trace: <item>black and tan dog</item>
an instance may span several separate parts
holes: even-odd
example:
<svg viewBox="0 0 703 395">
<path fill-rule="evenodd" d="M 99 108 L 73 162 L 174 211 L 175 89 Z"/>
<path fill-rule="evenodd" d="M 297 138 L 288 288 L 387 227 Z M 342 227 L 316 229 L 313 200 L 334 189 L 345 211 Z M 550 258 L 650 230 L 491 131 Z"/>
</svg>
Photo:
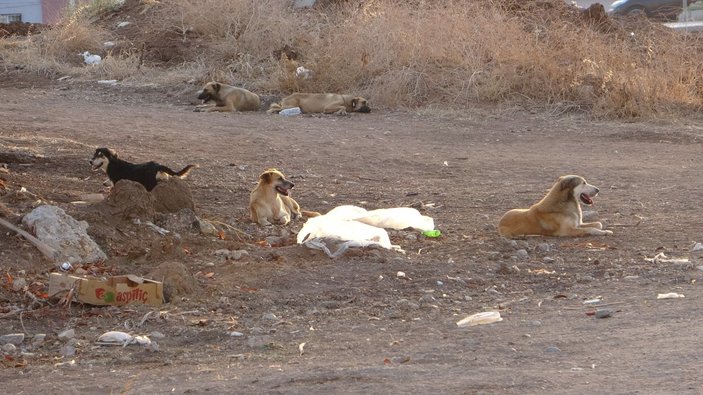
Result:
<svg viewBox="0 0 703 395">
<path fill-rule="evenodd" d="M 284 98 L 280 103 L 272 103 L 267 113 L 277 113 L 284 109 L 290 108 L 299 107 L 303 113 L 346 114 L 352 112 L 368 113 L 371 112 L 366 99 L 362 97 L 356 97 L 349 95 L 345 95 L 326 93 L 294 93 Z"/>
<path fill-rule="evenodd" d="M 193 167 L 198 167 L 195 165 L 189 165 L 177 172 L 167 167 L 152 161 L 144 163 L 136 164 L 119 159 L 117 153 L 113 150 L 106 148 L 99 148 L 95 150 L 93 158 L 89 161 L 94 172 L 102 168 L 106 172 L 111 182 L 114 184 L 120 180 L 125 179 L 141 183 L 149 192 L 157 185 L 157 181 L 167 179 L 171 176 L 181 178 L 185 178 Z"/>
<path fill-rule="evenodd" d="M 563 236 L 609 235 L 613 232 L 609 230 L 602 230 L 603 226 L 600 222 L 583 223 L 580 202 L 587 205 L 593 205 L 593 199 L 599 192 L 598 188 L 587 183 L 583 177 L 572 175 L 567 175 L 559 178 L 544 198 L 528 209 L 513 209 L 504 214 L 499 223 L 499 233 L 506 238 L 511 238 L 532 235 Z"/>
<path fill-rule="evenodd" d="M 287 180 L 281 172 L 275 169 L 269 169 L 260 175 L 259 180 L 257 185 L 251 193 L 249 207 L 251 220 L 263 226 L 273 225 L 273 223 L 288 224 L 292 218 L 296 218 L 301 216 L 312 217 L 319 216 L 321 213 L 301 210 L 299 205 L 289 194 L 294 185 L 291 181 Z"/>
<path fill-rule="evenodd" d="M 199 93 L 198 98 L 202 100 L 206 103 L 209 101 L 214 101 L 216 106 L 200 106 L 196 107 L 196 111 L 211 112 L 215 111 L 222 112 L 249 111 L 257 111 L 260 107 L 260 100 L 259 96 L 245 89 L 217 82 L 208 82 Z"/>
</svg>

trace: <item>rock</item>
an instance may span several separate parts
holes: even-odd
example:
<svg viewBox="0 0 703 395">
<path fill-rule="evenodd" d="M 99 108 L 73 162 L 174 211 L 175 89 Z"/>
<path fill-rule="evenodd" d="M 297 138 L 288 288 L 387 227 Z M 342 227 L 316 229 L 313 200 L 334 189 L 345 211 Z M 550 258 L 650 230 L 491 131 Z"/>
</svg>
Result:
<svg viewBox="0 0 703 395">
<path fill-rule="evenodd" d="M 127 21 L 122 21 L 124 22 L 119 22 L 117 25 L 118 28 L 122 28 L 127 26 L 131 24 L 131 22 Z"/>
<path fill-rule="evenodd" d="M 249 255 L 247 250 L 233 250 L 235 251 L 224 249 L 219 249 L 221 250 L 216 250 L 213 254 L 220 257 L 224 257 L 226 259 L 239 260 L 245 255 Z"/>
<path fill-rule="evenodd" d="M 0 348 L 4 353 L 8 354 L 12 353 L 16 350 L 16 346 L 14 344 L 8 343 L 6 344 L 5 344 Z"/>
<path fill-rule="evenodd" d="M 74 338 L 75 336 L 75 330 L 73 329 L 69 329 L 63 331 L 58 334 L 58 339 L 61 340 L 69 340 Z"/>
<path fill-rule="evenodd" d="M 46 335 L 47 334 L 35 334 L 32 339 L 32 344 L 35 346 L 37 346 L 41 344 L 45 341 Z"/>
<path fill-rule="evenodd" d="M 547 253 L 551 251 L 551 245 L 548 243 L 539 243 L 536 248 L 537 252 L 542 253 Z"/>
<path fill-rule="evenodd" d="M 271 313 L 266 313 L 262 315 L 261 319 L 267 321 L 273 321 L 278 320 L 278 318 L 275 314 Z"/>
<path fill-rule="evenodd" d="M 520 249 L 516 251 L 516 255 L 519 260 L 527 260 L 529 259 L 529 255 L 527 251 L 524 249 Z"/>
<path fill-rule="evenodd" d="M 271 246 L 277 246 L 282 244 L 283 242 L 283 238 L 278 236 L 269 236 L 265 238 L 266 242 Z"/>
<path fill-rule="evenodd" d="M 161 339 L 167 337 L 162 333 L 157 331 L 153 331 L 148 335 L 152 338 L 159 339 Z"/>
<path fill-rule="evenodd" d="M 598 213 L 597 211 L 589 210 L 583 210 L 583 222 L 592 222 L 597 220 L 598 218 Z"/>
<path fill-rule="evenodd" d="M 12 344 L 17 345 L 21 344 L 24 340 L 25 335 L 22 333 L 18 333 L 14 334 L 9 334 L 0 336 L 0 344 Z"/>
<path fill-rule="evenodd" d="M 217 228 L 211 223 L 205 220 L 198 218 L 198 223 L 200 231 L 201 234 L 207 236 L 218 236 L 219 232 Z"/>
<path fill-rule="evenodd" d="M 27 285 L 26 279 L 21 277 L 19 278 L 15 278 L 12 283 L 12 287 L 13 291 L 18 292 L 24 289 Z"/>
<path fill-rule="evenodd" d="M 78 221 L 66 214 L 64 210 L 58 207 L 49 205 L 41 205 L 33 210 L 22 219 L 23 224 L 33 231 L 37 238 L 57 251 L 57 262 L 68 261 L 74 263 L 91 263 L 106 260 L 106 255 L 87 233 L 88 223 L 84 221 Z"/>
<path fill-rule="evenodd" d="M 177 233 L 195 233 L 199 231 L 199 219 L 193 210 L 188 208 L 184 208 L 174 213 L 159 213 L 157 216 L 157 225 Z"/>
<path fill-rule="evenodd" d="M 230 332 L 228 332 L 228 335 L 232 337 L 240 337 L 244 336 L 244 334 L 240 332 L 234 331 Z"/>
<path fill-rule="evenodd" d="M 397 303 L 398 307 L 402 309 L 411 310 L 416 310 L 420 308 L 419 304 L 410 301 L 406 299 L 399 299 Z"/>
<path fill-rule="evenodd" d="M 552 353 L 557 353 L 562 351 L 558 348 L 559 347 L 554 346 L 550 346 L 545 348 L 545 352 Z"/>
<path fill-rule="evenodd" d="M 703 243 L 698 242 L 697 244 L 696 242 L 692 249 L 692 252 L 697 253 L 703 253 Z"/>
<path fill-rule="evenodd" d="M 419 300 L 420 304 L 433 304 L 435 301 L 436 303 L 436 298 L 434 298 L 432 294 L 427 293 L 420 297 Z"/>
<path fill-rule="evenodd" d="M 409 241 L 417 241 L 417 235 L 413 233 L 408 233 L 406 234 L 405 234 L 404 238 Z"/>
<path fill-rule="evenodd" d="M 613 313 L 613 311 L 609 309 L 597 309 L 595 313 L 595 318 L 599 319 L 611 317 Z"/>
<path fill-rule="evenodd" d="M 271 336 L 265 335 L 261 335 L 263 336 L 250 336 L 247 340 L 247 345 L 252 348 L 262 348 L 270 345 L 273 344 L 273 340 Z"/>
<path fill-rule="evenodd" d="M 67 344 L 63 346 L 62 346 L 60 350 L 60 355 L 63 357 L 70 357 L 75 355 L 76 351 L 75 347 L 73 345 Z"/>
</svg>

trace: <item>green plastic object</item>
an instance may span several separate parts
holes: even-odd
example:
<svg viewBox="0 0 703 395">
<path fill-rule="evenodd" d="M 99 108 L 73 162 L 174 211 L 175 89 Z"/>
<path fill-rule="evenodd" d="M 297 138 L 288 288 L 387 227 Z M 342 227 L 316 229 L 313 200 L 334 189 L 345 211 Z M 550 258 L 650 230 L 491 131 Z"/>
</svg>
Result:
<svg viewBox="0 0 703 395">
<path fill-rule="evenodd" d="M 441 236 L 441 231 L 439 230 L 426 230 L 428 231 L 423 231 L 422 234 L 427 237 L 434 238 L 436 238 Z"/>
</svg>

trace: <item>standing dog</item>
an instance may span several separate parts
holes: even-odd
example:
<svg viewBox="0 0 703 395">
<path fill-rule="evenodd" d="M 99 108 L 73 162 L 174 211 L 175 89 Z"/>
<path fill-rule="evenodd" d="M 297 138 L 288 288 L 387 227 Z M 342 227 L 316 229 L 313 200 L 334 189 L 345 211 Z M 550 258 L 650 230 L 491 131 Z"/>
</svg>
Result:
<svg viewBox="0 0 703 395">
<path fill-rule="evenodd" d="M 349 95 L 345 95 L 326 93 L 294 93 L 282 99 L 281 103 L 272 103 L 267 113 L 277 113 L 284 109 L 290 108 L 299 107 L 303 113 L 320 113 L 331 114 L 333 113 L 343 115 L 350 112 L 356 112 L 367 113 L 371 112 L 366 99 L 362 97 L 356 97 Z"/>
<path fill-rule="evenodd" d="M 198 166 L 194 165 L 189 165 L 177 172 L 167 167 L 152 161 L 145 163 L 135 164 L 119 159 L 116 152 L 107 148 L 99 148 L 95 150 L 93 158 L 89 161 L 94 172 L 102 168 L 107 174 L 111 182 L 114 184 L 123 179 L 135 181 L 141 183 L 149 192 L 157 185 L 157 181 L 167 179 L 171 176 L 185 178 L 191 169 Z"/>
<path fill-rule="evenodd" d="M 582 223 L 582 212 L 579 202 L 589 205 L 593 205 L 593 199 L 599 192 L 598 188 L 587 183 L 583 177 L 573 175 L 561 176 L 543 199 L 528 209 L 513 209 L 504 214 L 499 223 L 499 233 L 506 238 L 511 238 L 530 235 L 563 236 L 609 235 L 613 232 L 609 230 L 602 230 L 603 225 L 599 222 Z"/>
<path fill-rule="evenodd" d="M 245 89 L 216 82 L 208 82 L 199 93 L 198 98 L 207 102 L 211 100 L 215 102 L 216 106 L 196 107 L 196 111 L 212 112 L 215 111 L 223 112 L 246 111 L 257 111 L 260 107 L 260 100 L 259 96 Z"/>
<path fill-rule="evenodd" d="M 298 204 L 293 198 L 289 196 L 289 191 L 295 186 L 292 182 L 286 179 L 284 175 L 279 171 L 275 169 L 269 169 L 260 175 L 258 184 L 251 193 L 250 198 L 250 215 L 252 222 L 256 222 L 263 226 L 271 225 L 275 222 L 285 225 L 288 224 L 291 218 L 296 218 L 302 215 L 309 217 L 319 216 L 321 213 L 306 211 L 301 211 Z"/>
</svg>

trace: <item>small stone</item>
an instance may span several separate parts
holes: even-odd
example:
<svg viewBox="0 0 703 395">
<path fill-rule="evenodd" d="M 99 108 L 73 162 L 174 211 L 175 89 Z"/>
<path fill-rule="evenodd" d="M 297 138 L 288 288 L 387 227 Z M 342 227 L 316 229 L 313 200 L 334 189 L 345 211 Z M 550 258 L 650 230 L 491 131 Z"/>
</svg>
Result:
<svg viewBox="0 0 703 395">
<path fill-rule="evenodd" d="M 437 280 L 436 283 L 438 287 L 441 287 L 445 284 L 441 281 Z"/>
<path fill-rule="evenodd" d="M 551 257 L 546 256 L 542 258 L 545 263 L 552 263 L 556 260 L 555 259 Z"/>
<path fill-rule="evenodd" d="M 73 329 L 69 329 L 63 331 L 58 334 L 58 339 L 61 340 L 67 340 L 71 339 L 75 337 L 75 330 Z"/>
<path fill-rule="evenodd" d="M 0 337 L 0 344 L 12 344 L 17 345 L 21 344 L 24 340 L 25 335 L 22 333 L 18 333 L 16 334 L 9 334 L 1 336 Z"/>
<path fill-rule="evenodd" d="M 699 271 L 703 271 L 703 265 L 699 265 L 701 266 L 697 266 L 697 268 Z"/>
<path fill-rule="evenodd" d="M 528 323 L 532 326 L 540 326 L 542 325 L 541 321 L 537 320 L 533 320 Z"/>
<path fill-rule="evenodd" d="M 698 242 L 697 244 L 696 242 L 692 249 L 692 252 L 696 253 L 699 252 L 703 252 L 703 243 Z"/>
<path fill-rule="evenodd" d="M 417 235 L 412 233 L 409 233 L 405 235 L 405 239 L 409 241 L 417 241 Z"/>
<path fill-rule="evenodd" d="M 526 249 L 520 249 L 516 251 L 516 255 L 519 260 L 527 260 L 529 259 L 529 255 Z"/>
<path fill-rule="evenodd" d="M 14 344 L 8 343 L 6 344 L 4 344 L 1 348 L 3 352 L 9 354 L 15 351 L 16 350 L 16 346 Z"/>
<path fill-rule="evenodd" d="M 230 332 L 228 332 L 228 335 L 232 337 L 240 337 L 244 336 L 244 334 L 240 332 L 234 331 Z"/>
<path fill-rule="evenodd" d="M 398 307 L 405 309 L 412 310 L 416 310 L 420 308 L 419 304 L 418 304 L 406 299 L 399 299 L 397 305 L 398 303 Z"/>
<path fill-rule="evenodd" d="M 84 275 L 88 273 L 88 271 L 82 268 L 77 268 L 76 270 L 75 268 L 74 274 L 79 275 Z"/>
<path fill-rule="evenodd" d="M 420 297 L 419 300 L 420 304 L 430 304 L 436 302 L 436 298 L 434 298 L 431 294 L 427 293 Z"/>
<path fill-rule="evenodd" d="M 265 238 L 265 240 L 269 245 L 273 246 L 277 246 L 282 244 L 283 240 L 283 238 L 278 236 L 269 236 Z"/>
<path fill-rule="evenodd" d="M 218 236 L 219 232 L 215 226 L 209 222 L 205 220 L 198 218 L 198 222 L 200 233 L 207 236 Z"/>
<path fill-rule="evenodd" d="M 552 353 L 557 353 L 562 351 L 558 348 L 559 347 L 554 346 L 550 346 L 545 348 L 545 352 Z"/>
<path fill-rule="evenodd" d="M 269 321 L 273 321 L 278 320 L 278 318 L 275 314 L 271 313 L 267 313 L 263 314 L 261 319 L 264 320 Z"/>
<path fill-rule="evenodd" d="M 18 292 L 24 289 L 27 285 L 26 279 L 24 278 L 15 278 L 12 283 L 12 287 L 13 291 Z"/>
<path fill-rule="evenodd" d="M 623 280 L 628 281 L 632 281 L 636 280 L 640 278 L 638 275 L 629 275 L 624 277 Z"/>
<path fill-rule="evenodd" d="M 551 245 L 548 243 L 539 243 L 536 248 L 537 252 L 542 253 L 547 253 L 551 251 Z"/>
<path fill-rule="evenodd" d="M 43 343 L 46 337 L 46 334 L 35 334 L 32 339 L 32 342 L 35 346 L 40 344 Z"/>
<path fill-rule="evenodd" d="M 609 309 L 597 309 L 595 313 L 595 318 L 599 319 L 611 317 L 613 313 L 613 311 Z"/>
<path fill-rule="evenodd" d="M 148 335 L 152 338 L 161 339 L 167 337 L 162 333 L 157 331 L 153 331 Z"/>
<path fill-rule="evenodd" d="M 465 301 L 471 301 L 474 299 L 471 296 L 467 295 L 465 295 L 464 298 Z"/>
<path fill-rule="evenodd" d="M 63 357 L 70 357 L 75 355 L 76 351 L 75 347 L 72 345 L 67 344 L 63 346 L 62 346 L 60 350 L 60 355 Z"/>
</svg>

